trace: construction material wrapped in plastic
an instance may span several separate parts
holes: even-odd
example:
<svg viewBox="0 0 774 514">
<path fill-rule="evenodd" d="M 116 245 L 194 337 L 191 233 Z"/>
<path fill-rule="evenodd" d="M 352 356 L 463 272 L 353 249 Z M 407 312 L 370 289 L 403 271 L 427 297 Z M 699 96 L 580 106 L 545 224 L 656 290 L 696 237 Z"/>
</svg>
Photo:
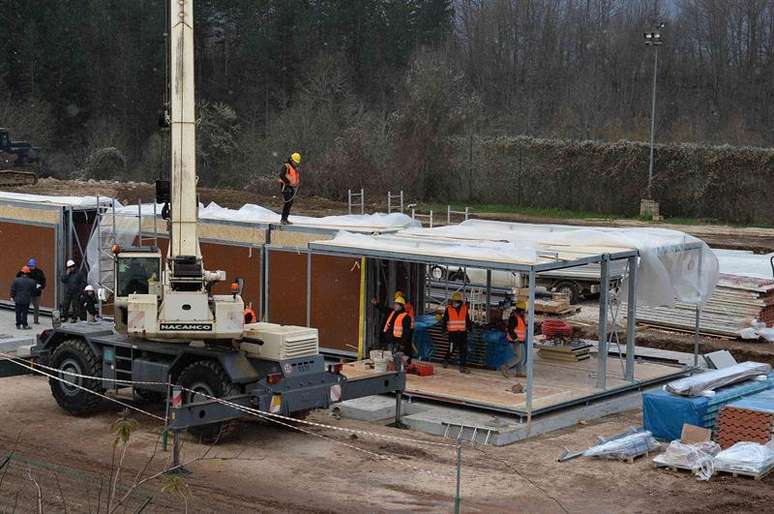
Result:
<svg viewBox="0 0 774 514">
<path fill-rule="evenodd" d="M 659 447 L 659 443 L 654 439 L 650 431 L 644 431 L 611 440 L 590 448 L 584 452 L 583 456 L 614 459 L 630 459 L 642 455 Z"/>
<path fill-rule="evenodd" d="M 721 471 L 734 472 L 753 475 L 758 475 L 765 474 L 774 467 L 774 448 L 772 448 L 773 442 L 763 445 L 757 443 L 745 442 L 740 442 L 717 454 L 713 461 L 714 468 Z"/>
<path fill-rule="evenodd" d="M 686 396 L 699 396 L 703 391 L 714 390 L 723 386 L 739 382 L 761 375 L 766 375 L 771 371 L 771 367 L 768 363 L 745 362 L 730 367 L 717 370 L 710 371 L 681 379 L 668 383 L 665 387 L 666 391 L 675 394 Z"/>
<path fill-rule="evenodd" d="M 716 443 L 712 441 L 707 441 L 689 444 L 683 443 L 678 440 L 671 442 L 663 454 L 657 456 L 653 459 L 657 464 L 687 469 L 696 469 L 701 467 L 712 460 L 721 450 L 720 446 Z"/>
</svg>

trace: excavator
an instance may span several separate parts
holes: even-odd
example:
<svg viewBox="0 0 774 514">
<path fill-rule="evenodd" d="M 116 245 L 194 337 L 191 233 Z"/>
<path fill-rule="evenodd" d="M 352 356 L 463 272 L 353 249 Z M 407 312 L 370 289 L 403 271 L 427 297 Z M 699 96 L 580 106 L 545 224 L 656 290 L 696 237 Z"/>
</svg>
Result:
<svg viewBox="0 0 774 514">
<path fill-rule="evenodd" d="M 403 392 L 406 377 L 399 364 L 396 370 L 350 379 L 341 373 L 342 364 L 328 364 L 319 352 L 318 329 L 258 322 L 245 325 L 241 280 L 232 280 L 230 295 L 212 294 L 213 284 L 226 280 L 226 271 L 206 271 L 199 244 L 195 139 L 196 121 L 194 86 L 194 32 L 193 0 L 170 0 L 170 134 L 171 140 L 170 181 L 157 181 L 157 202 L 165 204 L 169 242 L 166 256 L 156 247 L 113 248 L 115 263 L 114 320 L 91 323 L 61 323 L 42 333 L 32 351 L 34 357 L 60 373 L 49 381 L 53 397 L 63 409 L 76 416 L 96 412 L 104 405 L 102 397 L 92 394 L 131 388 L 140 399 L 160 401 L 168 397 L 171 383 L 182 387 L 182 405 L 177 405 L 169 428 L 177 431 L 188 429 L 210 439 L 244 414 L 239 406 L 297 418 L 313 409 L 326 408 L 339 401 L 376 394 Z"/>
<path fill-rule="evenodd" d="M 41 149 L 25 141 L 12 141 L 9 130 L 5 128 L 0 128 L 0 187 L 12 187 L 26 185 L 34 185 L 37 181 L 38 177 L 34 169 L 41 164 Z"/>
</svg>

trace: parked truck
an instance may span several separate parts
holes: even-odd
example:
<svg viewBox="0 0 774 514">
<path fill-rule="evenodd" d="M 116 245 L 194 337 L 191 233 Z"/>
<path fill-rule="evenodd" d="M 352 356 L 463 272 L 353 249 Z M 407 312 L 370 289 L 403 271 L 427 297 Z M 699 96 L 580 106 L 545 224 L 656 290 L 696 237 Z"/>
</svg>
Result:
<svg viewBox="0 0 774 514">
<path fill-rule="evenodd" d="M 341 364 L 327 365 L 319 351 L 317 329 L 262 323 L 245 324 L 241 280 L 232 281 L 230 295 L 216 295 L 211 292 L 214 283 L 227 279 L 225 271 L 208 271 L 204 267 L 199 244 L 196 181 L 192 0 L 171 0 L 171 46 L 171 180 L 157 182 L 157 201 L 167 204 L 169 239 L 167 256 L 154 247 L 114 248 L 114 322 L 61 324 L 41 334 L 31 352 L 37 360 L 59 371 L 58 377 L 50 379 L 51 392 L 60 407 L 75 415 L 91 414 L 102 407 L 101 397 L 91 394 L 133 387 L 139 397 L 159 400 L 168 396 L 170 383 L 183 387 L 183 406 L 177 409 L 169 427 L 175 430 L 192 429 L 209 438 L 223 432 L 224 424 L 243 415 L 240 406 L 287 416 L 301 416 L 312 409 L 325 408 L 341 400 L 382 393 L 401 393 L 406 378 L 399 364 L 394 371 L 374 373 L 352 381 L 341 374 Z"/>
</svg>

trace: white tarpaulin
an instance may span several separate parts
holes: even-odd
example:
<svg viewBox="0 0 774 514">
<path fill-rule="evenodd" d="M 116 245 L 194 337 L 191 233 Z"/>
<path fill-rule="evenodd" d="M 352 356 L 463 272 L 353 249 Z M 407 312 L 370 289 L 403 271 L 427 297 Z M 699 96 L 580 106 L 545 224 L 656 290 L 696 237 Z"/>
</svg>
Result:
<svg viewBox="0 0 774 514">
<path fill-rule="evenodd" d="M 771 264 L 771 258 L 774 257 L 774 253 L 764 254 L 755 254 L 749 251 L 727 250 L 713 249 L 719 261 L 720 273 L 741 276 L 745 276 L 755 278 L 772 279 L 773 275 Z"/>
<path fill-rule="evenodd" d="M 132 246 L 139 232 L 139 216 L 152 218 L 154 214 L 154 204 L 117 206 L 114 217 L 111 211 L 104 215 L 99 226 L 99 237 L 96 233 L 88 243 L 86 253 L 90 268 L 88 282 L 96 287 L 100 282 L 100 264 L 103 270 L 101 275 L 103 286 L 112 284 L 112 273 L 105 270 L 112 270 L 112 256 L 98 248 L 98 240 L 105 241 L 110 240 L 124 247 Z M 333 230 L 343 229 L 369 233 L 387 231 L 397 231 L 404 228 L 420 225 L 405 214 L 378 214 L 329 216 L 318 218 L 303 216 L 290 216 L 295 226 L 304 227 L 327 228 Z M 272 211 L 257 205 L 247 204 L 237 210 L 222 207 L 213 202 L 205 206 L 199 205 L 199 218 L 203 221 L 228 221 L 261 224 L 279 224 L 280 216 Z M 157 217 L 161 215 L 163 204 L 156 204 L 155 211 Z M 164 231 L 165 224 L 160 222 L 158 226 L 159 231 Z"/>
<path fill-rule="evenodd" d="M 353 239 L 351 234 L 340 233 L 331 243 L 390 251 L 399 248 L 413 248 L 415 252 L 430 254 L 443 250 L 446 256 L 487 260 L 487 256 L 500 260 L 504 257 L 517 262 L 534 264 L 545 261 L 544 256 L 553 252 L 562 260 L 633 250 L 637 250 L 640 256 L 639 265 L 638 303 L 652 306 L 673 305 L 676 299 L 684 303 L 703 303 L 712 293 L 718 278 L 718 261 L 711 249 L 699 239 L 679 231 L 654 228 L 595 228 L 560 225 L 526 224 L 476 220 L 469 220 L 460 224 L 429 229 L 415 228 L 403 230 L 392 236 L 363 236 Z M 681 250 L 688 243 L 696 243 L 701 247 L 696 250 Z"/>
<path fill-rule="evenodd" d="M 74 207 L 86 209 L 95 209 L 97 206 L 97 196 L 87 196 L 83 197 L 77 196 L 65 196 L 43 195 L 15 193 L 10 192 L 0 191 L 0 200 L 5 200 L 34 203 L 39 203 L 64 206 Z M 106 197 L 100 197 L 100 205 L 110 207 L 112 200 Z M 116 204 L 120 207 L 120 202 Z"/>
</svg>

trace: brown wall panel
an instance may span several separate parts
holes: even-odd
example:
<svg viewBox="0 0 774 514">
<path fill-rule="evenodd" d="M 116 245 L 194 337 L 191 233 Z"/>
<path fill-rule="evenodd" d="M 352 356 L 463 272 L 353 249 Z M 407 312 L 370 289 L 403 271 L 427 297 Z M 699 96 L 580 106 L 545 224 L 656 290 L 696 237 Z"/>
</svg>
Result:
<svg viewBox="0 0 774 514">
<path fill-rule="evenodd" d="M 212 291 L 217 294 L 228 294 L 230 290 L 230 285 L 233 280 L 239 277 L 244 279 L 243 299 L 246 305 L 251 301 L 256 312 L 260 313 L 261 281 L 262 270 L 261 255 L 261 249 L 215 243 L 201 243 L 201 249 L 205 267 L 210 270 L 225 270 L 227 275 L 227 281 L 216 285 Z"/>
<path fill-rule="evenodd" d="M 269 284 L 268 291 L 269 321 L 273 323 L 302 326 L 306 326 L 306 254 L 286 251 L 269 250 Z"/>
<path fill-rule="evenodd" d="M 216 284 L 212 291 L 216 294 L 229 294 L 231 281 L 238 277 L 244 278 L 245 283 L 242 296 L 246 306 L 251 301 L 256 312 L 260 313 L 260 301 L 262 284 L 261 279 L 262 272 L 261 249 L 217 243 L 200 242 L 200 246 L 205 268 L 209 270 L 222 270 L 226 271 L 227 278 L 226 282 Z M 165 259 L 168 246 L 168 239 L 159 237 L 158 244 L 162 255 Z M 146 245 L 148 240 L 144 239 Z"/>
<path fill-rule="evenodd" d="M 52 227 L 47 227 L 7 222 L 0 222 L 0 271 L 0 297 L 6 299 L 10 297 L 10 286 L 15 277 L 17 271 L 32 257 L 37 259 L 40 267 L 46 275 L 48 286 L 43 292 L 41 306 L 48 308 L 56 308 L 55 293 L 58 278 L 56 274 L 56 229 Z"/>
<path fill-rule="evenodd" d="M 319 329 L 320 346 L 351 352 L 357 351 L 360 291 L 360 258 L 312 255 L 312 294 L 311 325 Z"/>
</svg>

